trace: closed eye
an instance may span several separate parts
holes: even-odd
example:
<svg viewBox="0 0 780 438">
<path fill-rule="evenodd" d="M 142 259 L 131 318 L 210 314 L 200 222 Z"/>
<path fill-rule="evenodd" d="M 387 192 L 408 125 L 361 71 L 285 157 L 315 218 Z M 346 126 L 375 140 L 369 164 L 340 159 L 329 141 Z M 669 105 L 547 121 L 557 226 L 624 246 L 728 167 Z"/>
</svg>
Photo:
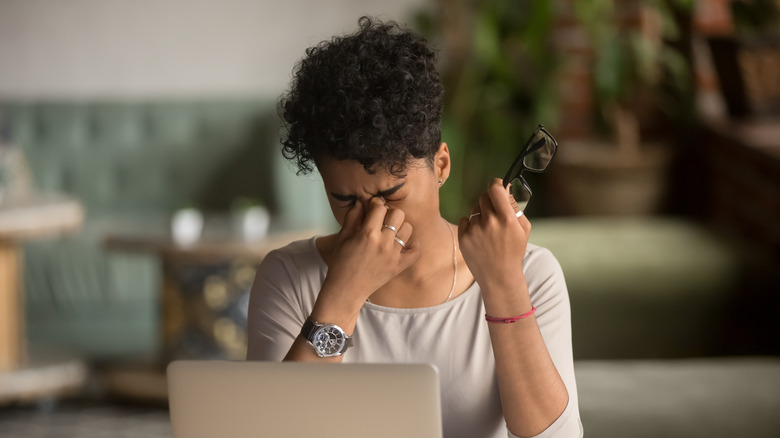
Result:
<svg viewBox="0 0 780 438">
<path fill-rule="evenodd" d="M 405 182 L 402 182 L 402 183 L 392 188 L 387 190 L 381 191 L 376 195 L 384 198 L 387 200 L 389 196 L 393 195 L 395 193 L 405 185 Z"/>
<path fill-rule="evenodd" d="M 385 198 L 384 199 L 389 202 L 393 202 L 401 199 L 392 200 L 387 198 L 394 194 L 404 186 L 406 182 L 403 182 L 387 190 L 384 190 L 377 193 L 373 196 Z M 348 195 L 332 192 L 330 193 L 333 198 L 350 206 L 354 204 L 357 198 L 356 196 L 352 195 Z"/>
<path fill-rule="evenodd" d="M 330 194 L 337 200 L 343 202 L 349 202 L 354 203 L 356 199 L 356 196 L 338 194 L 334 193 Z"/>
</svg>

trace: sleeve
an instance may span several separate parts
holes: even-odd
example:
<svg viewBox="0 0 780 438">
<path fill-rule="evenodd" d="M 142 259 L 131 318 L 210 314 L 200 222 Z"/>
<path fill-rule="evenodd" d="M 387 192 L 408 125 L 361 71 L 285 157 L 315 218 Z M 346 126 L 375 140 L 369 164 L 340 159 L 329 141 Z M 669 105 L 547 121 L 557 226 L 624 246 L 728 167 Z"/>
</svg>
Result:
<svg viewBox="0 0 780 438">
<path fill-rule="evenodd" d="M 533 247 L 526 257 L 524 266 L 532 303 L 537 309 L 536 320 L 549 353 L 568 391 L 569 398 L 568 405 L 560 416 L 544 431 L 535 438 L 562 438 L 583 437 L 583 430 L 580 418 L 573 359 L 570 302 L 563 272 L 558 262 L 550 251 L 541 247 Z M 508 432 L 509 438 L 516 438 L 512 433 Z"/>
<path fill-rule="evenodd" d="M 286 355 L 300 331 L 305 319 L 300 297 L 301 293 L 301 283 L 299 274 L 290 256 L 279 250 L 274 250 L 265 257 L 258 268 L 250 295 L 248 310 L 247 337 L 247 360 L 272 361 L 281 361 Z"/>
</svg>

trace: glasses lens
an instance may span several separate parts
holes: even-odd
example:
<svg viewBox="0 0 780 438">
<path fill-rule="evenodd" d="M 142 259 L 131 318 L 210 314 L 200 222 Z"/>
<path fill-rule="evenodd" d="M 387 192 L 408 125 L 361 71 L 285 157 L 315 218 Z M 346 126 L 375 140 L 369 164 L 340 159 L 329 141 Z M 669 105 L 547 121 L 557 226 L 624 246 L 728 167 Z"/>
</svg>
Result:
<svg viewBox="0 0 780 438">
<path fill-rule="evenodd" d="M 520 211 L 524 211 L 527 205 L 530 200 L 532 194 L 530 189 L 522 178 L 515 178 L 510 182 L 509 187 L 510 192 L 517 203 L 520 209 Z"/>
<path fill-rule="evenodd" d="M 545 170 L 551 161 L 556 149 L 555 141 L 545 132 L 541 129 L 536 132 L 526 153 L 523 159 L 524 166 L 530 170 L 540 172 Z"/>
</svg>

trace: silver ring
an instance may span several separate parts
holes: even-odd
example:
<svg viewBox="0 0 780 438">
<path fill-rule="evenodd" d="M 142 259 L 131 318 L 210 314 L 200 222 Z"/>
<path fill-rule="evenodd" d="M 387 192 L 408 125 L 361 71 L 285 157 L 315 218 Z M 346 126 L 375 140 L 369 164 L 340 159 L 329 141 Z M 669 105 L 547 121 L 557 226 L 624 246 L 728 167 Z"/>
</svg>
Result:
<svg viewBox="0 0 780 438">
<path fill-rule="evenodd" d="M 392 230 L 393 232 L 397 234 L 398 230 L 397 228 L 391 225 L 385 224 L 384 223 L 382 227 L 383 229 L 386 228 Z"/>
<path fill-rule="evenodd" d="M 515 214 L 517 218 L 521 217 L 523 215 L 523 211 L 521 210 L 519 211 Z"/>
<path fill-rule="evenodd" d="M 405 242 L 402 240 L 396 237 L 394 237 L 395 242 L 396 242 L 402 246 L 402 248 L 405 248 Z"/>
<path fill-rule="evenodd" d="M 481 212 L 478 212 L 470 214 L 469 219 L 468 217 L 469 222 L 473 217 L 481 215 Z"/>
</svg>

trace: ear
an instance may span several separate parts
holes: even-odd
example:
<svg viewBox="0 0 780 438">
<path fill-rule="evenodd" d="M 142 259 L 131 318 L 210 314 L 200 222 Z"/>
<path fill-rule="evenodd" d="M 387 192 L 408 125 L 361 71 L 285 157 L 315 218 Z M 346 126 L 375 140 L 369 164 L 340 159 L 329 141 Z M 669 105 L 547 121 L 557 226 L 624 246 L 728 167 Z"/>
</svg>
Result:
<svg viewBox="0 0 780 438">
<path fill-rule="evenodd" d="M 442 142 L 434 155 L 433 166 L 434 175 L 437 181 L 441 180 L 443 183 L 449 177 L 451 166 L 450 154 L 446 143 Z"/>
</svg>

